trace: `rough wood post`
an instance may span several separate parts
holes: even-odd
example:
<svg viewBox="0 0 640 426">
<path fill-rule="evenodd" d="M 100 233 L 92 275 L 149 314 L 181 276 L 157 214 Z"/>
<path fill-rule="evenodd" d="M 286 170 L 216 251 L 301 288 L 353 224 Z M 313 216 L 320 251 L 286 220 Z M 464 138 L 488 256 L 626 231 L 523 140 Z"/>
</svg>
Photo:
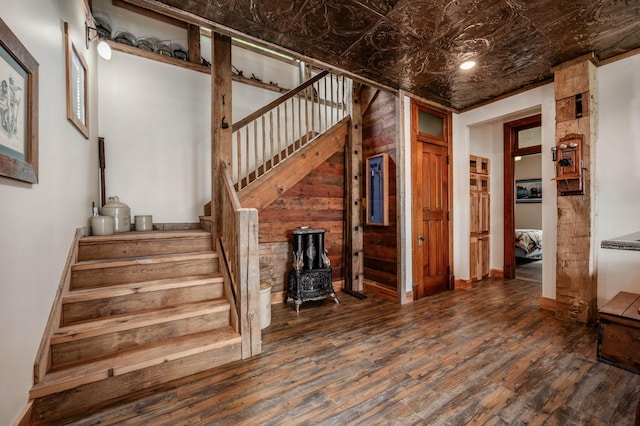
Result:
<svg viewBox="0 0 640 426">
<path fill-rule="evenodd" d="M 396 196 L 396 217 L 397 277 L 397 292 L 398 302 L 402 305 L 407 304 L 407 288 L 411 288 L 411 283 L 407 281 L 407 275 L 406 271 L 412 266 L 408 264 L 407 252 L 404 241 L 407 230 L 407 224 L 405 220 L 407 204 L 406 201 L 406 183 L 404 175 L 404 166 L 407 153 L 404 141 L 405 135 L 404 122 L 405 118 L 404 97 L 406 93 L 402 90 L 395 94 L 396 120 L 396 139 L 395 144 L 397 156 L 395 179 L 397 183 Z"/>
<path fill-rule="evenodd" d="M 597 308 L 597 287 L 595 269 L 595 257 L 596 251 L 592 210 L 594 162 L 591 153 L 596 140 L 597 104 L 596 69 L 594 54 L 590 54 L 553 68 L 556 105 L 556 146 L 563 137 L 572 134 L 583 135 L 584 195 L 557 196 L 558 221 L 557 226 L 556 315 L 558 319 L 584 324 L 591 324 L 596 320 Z M 580 102 L 588 101 L 588 106 L 579 113 L 574 109 L 566 109 L 567 105 L 576 105 L 576 95 L 580 95 Z"/>
<path fill-rule="evenodd" d="M 202 60 L 201 55 L 200 30 L 199 26 L 191 24 L 188 24 L 188 49 L 189 61 L 196 64 L 201 64 Z"/>
<path fill-rule="evenodd" d="M 362 215 L 362 178 L 361 174 L 362 164 L 362 116 L 359 96 L 360 86 L 354 83 L 352 91 L 351 122 L 346 151 L 346 175 L 347 179 L 345 182 L 348 202 L 346 214 L 347 230 L 345 234 L 346 243 L 345 288 L 349 290 L 361 292 L 363 288 L 364 270 L 363 259 L 363 240 Z"/>
<path fill-rule="evenodd" d="M 229 171 L 231 168 L 232 121 L 231 113 L 232 89 L 231 46 L 231 38 L 214 32 L 211 46 L 212 67 L 211 78 L 211 88 L 212 92 L 211 101 L 211 167 L 212 171 L 211 180 L 211 193 L 212 197 L 211 212 L 212 231 L 214 244 L 220 232 L 220 221 L 218 217 L 219 213 L 220 188 L 217 184 L 219 171 L 219 166 L 221 161 L 226 163 Z"/>
</svg>

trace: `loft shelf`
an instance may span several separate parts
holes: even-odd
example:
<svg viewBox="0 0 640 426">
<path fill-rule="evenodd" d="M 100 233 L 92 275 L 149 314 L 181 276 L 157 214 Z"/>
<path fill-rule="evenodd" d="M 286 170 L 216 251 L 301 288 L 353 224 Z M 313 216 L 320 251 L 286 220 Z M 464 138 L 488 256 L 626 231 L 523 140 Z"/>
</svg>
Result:
<svg viewBox="0 0 640 426">
<path fill-rule="evenodd" d="M 176 66 L 208 74 L 211 72 L 210 67 L 171 57 L 148 51 L 111 40 L 108 42 L 112 49 L 117 51 L 122 52 Z M 256 87 L 281 93 L 289 91 L 290 89 L 285 88 L 241 76 L 233 75 L 232 80 Z"/>
</svg>

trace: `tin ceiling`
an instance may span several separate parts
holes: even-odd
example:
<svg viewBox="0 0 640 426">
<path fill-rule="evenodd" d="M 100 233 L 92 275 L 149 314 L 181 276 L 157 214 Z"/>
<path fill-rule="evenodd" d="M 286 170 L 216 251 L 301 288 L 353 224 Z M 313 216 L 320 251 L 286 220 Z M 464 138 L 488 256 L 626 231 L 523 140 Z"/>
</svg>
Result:
<svg viewBox="0 0 640 426">
<path fill-rule="evenodd" d="M 593 51 L 599 59 L 603 60 L 640 47 L 640 0 L 327 0 L 138 0 L 134 3 L 159 4 L 178 9 L 313 58 L 390 87 L 405 90 L 427 99 L 455 109 L 463 109 L 552 77 L 551 67 Z M 459 64 L 468 59 L 474 59 L 478 65 L 470 71 L 459 70 Z"/>
</svg>

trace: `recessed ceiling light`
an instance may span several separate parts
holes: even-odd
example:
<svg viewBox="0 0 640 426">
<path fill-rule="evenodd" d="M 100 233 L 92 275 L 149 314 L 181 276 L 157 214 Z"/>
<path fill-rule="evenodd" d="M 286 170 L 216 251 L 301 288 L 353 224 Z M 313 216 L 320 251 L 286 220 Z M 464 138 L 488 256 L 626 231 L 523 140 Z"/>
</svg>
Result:
<svg viewBox="0 0 640 426">
<path fill-rule="evenodd" d="M 476 65 L 476 62 L 471 60 L 463 62 L 460 66 L 460 69 L 464 70 L 468 70 L 472 68 Z"/>
</svg>

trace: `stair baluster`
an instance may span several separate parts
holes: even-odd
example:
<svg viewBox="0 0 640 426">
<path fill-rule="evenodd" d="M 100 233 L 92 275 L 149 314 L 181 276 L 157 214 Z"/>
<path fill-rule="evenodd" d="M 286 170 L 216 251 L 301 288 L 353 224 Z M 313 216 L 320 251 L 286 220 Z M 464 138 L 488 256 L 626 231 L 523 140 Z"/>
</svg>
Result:
<svg viewBox="0 0 640 426">
<path fill-rule="evenodd" d="M 259 110 L 233 124 L 234 138 L 232 169 L 230 171 L 236 191 L 241 190 L 273 168 L 284 161 L 294 153 L 345 117 L 347 112 L 346 103 L 346 95 L 350 81 L 343 76 L 323 71 Z"/>
</svg>

